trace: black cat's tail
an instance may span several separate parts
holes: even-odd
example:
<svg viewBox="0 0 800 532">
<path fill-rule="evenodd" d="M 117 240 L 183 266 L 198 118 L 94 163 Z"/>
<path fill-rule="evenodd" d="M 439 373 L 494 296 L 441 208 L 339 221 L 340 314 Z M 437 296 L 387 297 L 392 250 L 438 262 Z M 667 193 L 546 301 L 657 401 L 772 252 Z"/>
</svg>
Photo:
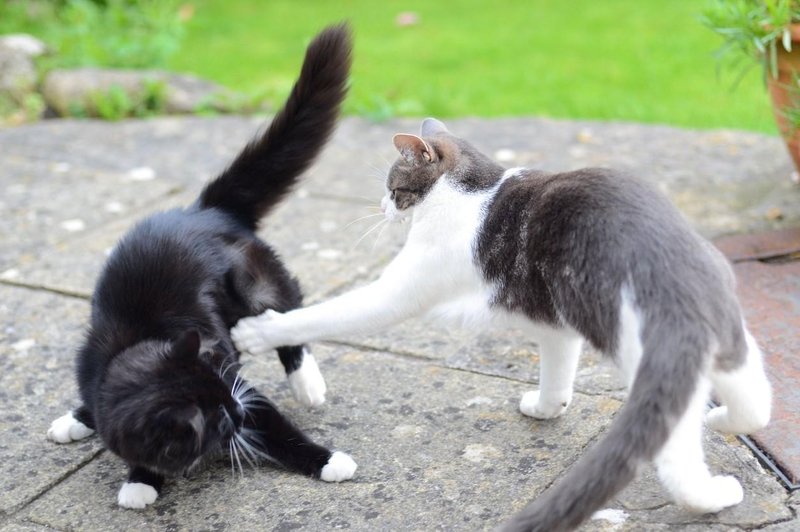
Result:
<svg viewBox="0 0 800 532">
<path fill-rule="evenodd" d="M 275 116 L 266 132 L 250 142 L 222 174 L 206 186 L 199 198 L 199 208 L 219 208 L 231 214 L 248 227 L 254 229 L 261 217 L 265 215 L 289 192 L 301 173 L 308 168 L 320 152 L 334 130 L 340 106 L 347 92 L 347 82 L 351 61 L 352 40 L 348 25 L 343 23 L 323 30 L 308 46 L 300 75 L 283 107 Z"/>
<path fill-rule="evenodd" d="M 687 409 L 701 373 L 706 337 L 704 333 L 691 325 L 674 328 L 663 324 L 646 328 L 643 332 L 644 352 L 636 378 L 627 401 L 615 418 L 606 436 L 583 456 L 567 473 L 535 500 L 499 528 L 501 532 L 549 532 L 574 530 L 631 481 L 642 463 L 653 459 L 666 442 L 674 425 Z"/>
</svg>

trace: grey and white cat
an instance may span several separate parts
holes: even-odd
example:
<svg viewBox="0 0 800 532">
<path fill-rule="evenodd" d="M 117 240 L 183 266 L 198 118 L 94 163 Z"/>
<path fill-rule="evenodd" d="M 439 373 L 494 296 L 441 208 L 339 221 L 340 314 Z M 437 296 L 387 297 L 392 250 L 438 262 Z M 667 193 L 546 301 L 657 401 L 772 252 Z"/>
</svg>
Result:
<svg viewBox="0 0 800 532">
<path fill-rule="evenodd" d="M 525 168 L 504 169 L 463 140 L 452 135 L 441 122 L 429 118 L 422 123 L 421 136 L 397 134 L 393 141 L 401 155 L 389 172 L 382 206 L 388 220 L 412 222 L 405 245 L 376 281 L 325 302 L 283 314 L 272 312 L 241 320 L 231 333 L 238 347 L 259 355 L 277 347 L 374 331 L 420 315 L 456 319 L 472 328 L 491 325 L 524 328 L 541 348 L 540 387 L 521 396 L 520 412 L 539 419 L 561 416 L 572 400 L 574 378 L 584 340 L 616 362 L 628 383 L 629 397 L 606 435 L 564 477 L 505 525 L 504 530 L 562 530 L 575 528 L 629 482 L 643 461 L 654 460 L 661 481 L 676 502 L 694 512 L 716 512 L 743 500 L 742 487 L 733 476 L 713 476 L 705 464 L 701 438 L 703 419 L 711 428 L 728 433 L 750 433 L 764 426 L 770 418 L 771 390 L 762 365 L 762 353 L 745 327 L 734 290 L 735 279 L 725 257 L 693 230 L 666 198 L 642 181 L 602 168 L 553 174 Z M 705 413 L 712 388 L 721 405 Z"/>
</svg>

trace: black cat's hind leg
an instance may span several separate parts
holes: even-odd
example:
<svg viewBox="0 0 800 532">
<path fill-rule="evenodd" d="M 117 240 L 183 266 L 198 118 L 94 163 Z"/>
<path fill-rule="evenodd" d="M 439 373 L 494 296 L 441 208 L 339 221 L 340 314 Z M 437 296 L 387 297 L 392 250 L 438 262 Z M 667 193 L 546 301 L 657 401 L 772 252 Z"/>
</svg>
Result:
<svg viewBox="0 0 800 532">
<path fill-rule="evenodd" d="M 92 435 L 95 430 L 93 417 L 89 411 L 85 406 L 81 406 L 76 409 L 67 413 L 53 421 L 47 432 L 48 439 L 57 443 L 68 443 L 86 438 Z"/>
<path fill-rule="evenodd" d="M 131 467 L 128 479 L 121 488 L 118 494 L 118 503 L 121 507 L 133 509 L 142 509 L 156 500 L 161 490 L 164 480 L 163 476 L 138 466 Z"/>
<path fill-rule="evenodd" d="M 281 347 L 277 349 L 281 361 L 286 371 L 288 382 L 294 397 L 305 406 L 314 407 L 323 404 L 325 400 L 326 384 L 315 359 L 306 346 L 293 346 L 289 347 Z"/>
<path fill-rule="evenodd" d="M 254 238 L 239 248 L 241 262 L 226 274 L 226 285 L 229 296 L 229 312 L 224 313 L 224 321 L 229 328 L 234 326 L 239 319 L 267 312 L 285 312 L 302 307 L 303 300 L 301 288 L 297 279 L 290 274 L 272 248 L 262 241 Z M 295 398 L 305 406 L 319 406 L 325 401 L 326 385 L 315 359 L 306 346 L 286 346 L 278 348 L 279 357 L 285 369 L 290 386 Z"/>
<path fill-rule="evenodd" d="M 350 456 L 340 451 L 332 451 L 315 443 L 282 414 L 277 409 L 267 398 L 251 389 L 242 401 L 246 411 L 240 434 L 234 439 L 233 452 L 244 454 L 246 459 L 265 460 L 275 462 L 289 469 L 329 482 L 340 482 L 352 478 L 357 466 Z"/>
</svg>

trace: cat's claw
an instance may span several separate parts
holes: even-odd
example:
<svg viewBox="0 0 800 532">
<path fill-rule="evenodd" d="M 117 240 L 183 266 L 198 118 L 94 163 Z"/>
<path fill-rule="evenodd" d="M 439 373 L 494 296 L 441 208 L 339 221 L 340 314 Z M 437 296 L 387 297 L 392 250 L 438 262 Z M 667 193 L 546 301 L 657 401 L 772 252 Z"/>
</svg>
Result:
<svg viewBox="0 0 800 532">
<path fill-rule="evenodd" d="M 136 482 L 125 482 L 118 494 L 118 502 L 119 506 L 132 509 L 142 509 L 151 504 L 157 499 L 158 493 L 155 488 L 147 484 Z"/>
<path fill-rule="evenodd" d="M 357 465 L 351 457 L 345 453 L 338 451 L 332 453 L 327 463 L 322 469 L 320 473 L 321 480 L 328 482 L 339 482 L 351 479 L 357 469 Z"/>
<path fill-rule="evenodd" d="M 519 409 L 524 415 L 538 419 L 551 419 L 559 416 L 565 412 L 569 404 L 570 400 L 556 401 L 551 404 L 542 400 L 540 396 L 540 390 L 525 393 L 521 399 Z"/>
<path fill-rule="evenodd" d="M 94 430 L 88 427 L 74 417 L 71 411 L 52 422 L 50 427 L 47 432 L 47 438 L 52 441 L 58 443 L 68 443 L 86 438 L 94 433 Z"/>
<path fill-rule="evenodd" d="M 306 406 L 313 407 L 319 406 L 325 402 L 326 384 L 315 359 L 308 351 L 304 350 L 304 354 L 301 366 L 297 369 L 288 375 L 288 381 L 292 392 L 295 399 Z"/>
</svg>

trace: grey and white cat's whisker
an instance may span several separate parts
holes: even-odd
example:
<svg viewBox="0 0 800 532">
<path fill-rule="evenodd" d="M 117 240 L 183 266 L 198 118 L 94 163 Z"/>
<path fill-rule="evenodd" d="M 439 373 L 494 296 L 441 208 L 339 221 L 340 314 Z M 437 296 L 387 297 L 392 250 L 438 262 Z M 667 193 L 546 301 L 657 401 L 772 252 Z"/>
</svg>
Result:
<svg viewBox="0 0 800 532">
<path fill-rule="evenodd" d="M 370 228 L 357 240 L 353 246 L 355 248 L 370 234 L 383 225 L 389 222 L 384 218 Z"/>
<path fill-rule="evenodd" d="M 376 174 L 372 176 L 377 177 L 383 182 L 388 174 L 391 165 L 387 160 L 387 165 L 385 169 L 380 168 L 370 163 L 366 163 L 368 167 L 372 169 Z"/>
<path fill-rule="evenodd" d="M 390 224 L 386 223 L 381 228 L 374 240 L 372 245 L 371 252 L 374 252 L 378 243 L 380 240 L 383 233 L 389 225 Z"/>
<path fill-rule="evenodd" d="M 379 212 L 377 213 L 373 213 L 363 216 L 360 217 L 350 222 L 344 226 L 344 228 L 348 228 L 357 223 L 358 222 L 369 219 L 379 216 L 383 216 L 383 212 Z"/>
</svg>

